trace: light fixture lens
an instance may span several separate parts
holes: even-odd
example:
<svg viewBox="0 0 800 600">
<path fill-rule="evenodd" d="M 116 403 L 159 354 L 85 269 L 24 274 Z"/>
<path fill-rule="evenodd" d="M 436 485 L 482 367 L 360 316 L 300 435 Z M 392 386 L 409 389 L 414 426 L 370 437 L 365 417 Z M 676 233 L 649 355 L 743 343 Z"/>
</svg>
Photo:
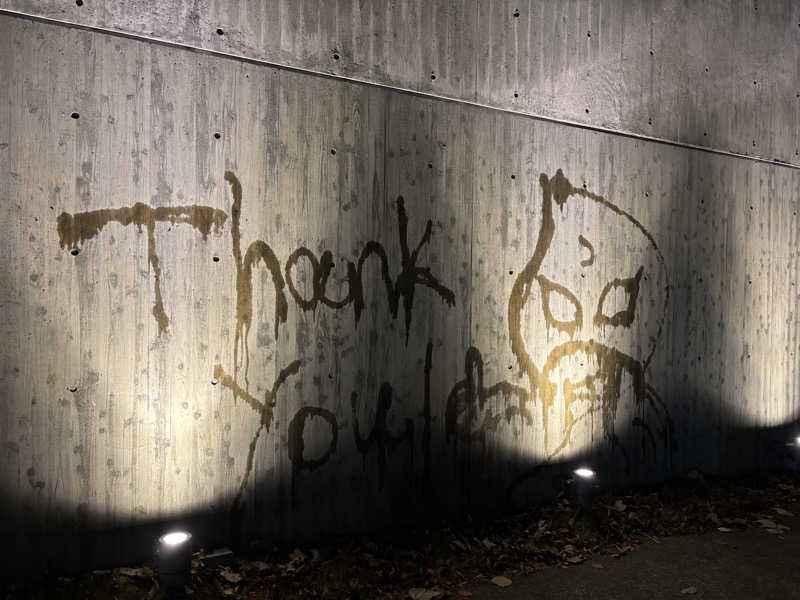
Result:
<svg viewBox="0 0 800 600">
<path fill-rule="evenodd" d="M 798 446 L 800 446 L 800 436 L 798 436 L 795 441 Z"/>
<path fill-rule="evenodd" d="M 161 542 L 169 546 L 176 546 L 185 542 L 190 538 L 190 534 L 186 532 L 173 532 L 166 534 L 161 537 Z"/>
<path fill-rule="evenodd" d="M 591 469 L 583 467 L 585 468 L 579 468 L 574 471 L 574 474 L 582 478 L 586 479 L 590 479 L 594 477 L 595 473 Z"/>
</svg>

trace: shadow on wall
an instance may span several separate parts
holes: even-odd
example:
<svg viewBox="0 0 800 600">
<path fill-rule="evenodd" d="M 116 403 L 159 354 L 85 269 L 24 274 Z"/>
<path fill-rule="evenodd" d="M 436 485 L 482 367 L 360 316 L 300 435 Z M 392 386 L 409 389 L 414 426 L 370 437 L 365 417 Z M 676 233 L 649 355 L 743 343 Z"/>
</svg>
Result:
<svg viewBox="0 0 800 600">
<path fill-rule="evenodd" d="M 111 528 L 104 524 L 101 516 L 82 513 L 76 518 L 59 518 L 72 512 L 67 506 L 55 511 L 44 521 L 38 520 L 37 515 L 30 515 L 24 526 L 5 536 L 6 550 L 15 549 L 4 561 L 2 573 L 8 578 L 24 577 L 32 573 L 58 574 L 84 572 L 91 569 L 140 564 L 152 559 L 157 537 L 170 530 L 184 529 L 193 533 L 194 550 L 233 547 L 236 551 L 270 549 L 275 544 L 291 545 L 318 544 L 336 540 L 339 535 L 356 536 L 370 529 L 317 536 L 307 530 L 301 537 L 290 539 L 248 537 L 247 530 L 235 531 L 236 521 L 232 517 L 231 506 L 214 511 L 197 511 L 165 519 L 155 519 L 132 526 Z M 602 492 L 621 492 L 627 488 L 614 476 L 616 465 L 597 461 L 596 453 L 588 452 L 563 462 L 554 461 L 532 465 L 521 480 L 508 488 L 508 503 L 482 506 L 461 515 L 432 511 L 426 515 L 408 515 L 407 521 L 393 523 L 391 529 L 434 524 L 440 519 L 458 520 L 467 516 L 487 517 L 530 508 L 532 495 L 544 502 L 551 500 L 564 489 L 563 482 L 577 467 L 590 464 L 598 474 L 597 482 Z M 753 460 L 761 470 L 800 470 L 800 458 L 796 447 L 788 442 L 796 433 L 795 426 L 788 425 L 769 429 L 728 429 L 722 451 Z M 260 494 L 275 494 L 280 491 L 259 484 Z M 13 499 L 2 497 L 4 507 Z M 484 485 L 490 486 L 493 482 L 484 480 Z M 0 516 L 7 517 L 5 508 Z"/>
</svg>

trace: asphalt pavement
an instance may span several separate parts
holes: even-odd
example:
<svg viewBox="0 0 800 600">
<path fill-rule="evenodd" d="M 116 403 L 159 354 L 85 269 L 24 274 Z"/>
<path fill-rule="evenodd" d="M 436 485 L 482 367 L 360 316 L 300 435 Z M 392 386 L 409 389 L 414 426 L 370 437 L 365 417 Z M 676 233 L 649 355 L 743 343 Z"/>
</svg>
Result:
<svg viewBox="0 0 800 600">
<path fill-rule="evenodd" d="M 531 575 L 514 578 L 508 587 L 486 584 L 473 589 L 472 600 L 656 600 L 660 599 L 747 600 L 800 600 L 800 504 L 786 507 L 794 516 L 774 515 L 775 522 L 790 528 L 779 533 L 771 533 L 764 527 L 732 532 L 716 532 L 706 535 L 673 537 L 639 546 L 620 559 L 598 555 L 575 567 L 546 569 Z"/>
</svg>

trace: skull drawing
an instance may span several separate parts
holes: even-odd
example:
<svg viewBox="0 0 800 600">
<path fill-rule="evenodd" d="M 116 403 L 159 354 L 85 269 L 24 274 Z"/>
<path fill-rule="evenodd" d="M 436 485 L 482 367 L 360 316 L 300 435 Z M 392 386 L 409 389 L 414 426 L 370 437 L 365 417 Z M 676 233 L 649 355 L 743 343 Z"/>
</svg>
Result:
<svg viewBox="0 0 800 600">
<path fill-rule="evenodd" d="M 656 445 L 659 435 L 666 443 L 672 432 L 662 403 L 645 381 L 645 372 L 661 335 L 669 289 L 664 259 L 651 235 L 635 218 L 601 196 L 573 186 L 559 169 L 554 177 L 540 176 L 542 195 L 542 222 L 533 255 L 515 280 L 509 302 L 508 319 L 512 350 L 529 381 L 531 398 L 541 406 L 546 450 L 549 458 L 572 446 L 597 446 L 597 437 L 624 452 L 627 461 L 627 438 L 639 433 Z M 647 410 L 656 411 L 660 424 L 656 431 L 649 424 Z"/>
</svg>

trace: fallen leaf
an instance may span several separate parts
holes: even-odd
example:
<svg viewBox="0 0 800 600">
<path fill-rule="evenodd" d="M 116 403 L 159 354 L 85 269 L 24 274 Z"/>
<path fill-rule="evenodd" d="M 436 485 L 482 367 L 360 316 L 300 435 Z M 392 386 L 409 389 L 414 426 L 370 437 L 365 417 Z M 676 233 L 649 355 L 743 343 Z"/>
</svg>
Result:
<svg viewBox="0 0 800 600">
<path fill-rule="evenodd" d="M 623 512 L 625 511 L 627 507 L 622 500 L 617 499 L 614 505 L 614 509 L 618 511 L 619 512 Z"/>
<path fill-rule="evenodd" d="M 566 559 L 566 561 L 572 564 L 577 564 L 581 563 L 585 560 L 583 557 L 579 556 L 571 556 Z"/>
<path fill-rule="evenodd" d="M 230 583 L 237 583 L 241 581 L 243 577 L 239 574 L 232 571 L 226 567 L 220 571 L 220 576 Z"/>
<path fill-rule="evenodd" d="M 779 507 L 775 507 L 773 510 L 778 514 L 782 516 L 792 517 L 795 515 L 794 514 L 787 510 L 783 509 Z"/>
<path fill-rule="evenodd" d="M 472 592 L 466 589 L 462 588 L 458 590 L 457 594 L 462 597 L 470 597 L 472 596 Z"/>
<path fill-rule="evenodd" d="M 260 572 L 269 569 L 269 564 L 263 561 L 252 561 L 251 566 Z"/>
<path fill-rule="evenodd" d="M 452 542 L 453 546 L 454 545 L 458 548 L 463 551 L 467 551 L 468 549 L 466 545 L 459 540 L 455 539 Z"/>
<path fill-rule="evenodd" d="M 152 569 L 146 567 L 138 568 L 132 568 L 122 567 L 115 570 L 117 574 L 132 577 L 151 577 L 155 574 Z"/>
<path fill-rule="evenodd" d="M 623 555 L 627 553 L 633 549 L 631 545 L 628 545 L 621 548 L 618 546 L 616 551 L 609 549 L 609 553 L 615 558 L 618 558 Z"/>
<path fill-rule="evenodd" d="M 491 579 L 491 582 L 498 587 L 507 587 L 513 584 L 511 580 L 503 576 L 496 576 Z"/>
<path fill-rule="evenodd" d="M 382 563 L 373 556 L 371 554 L 365 553 L 364 556 L 370 569 L 374 569 L 378 568 L 381 564 Z"/>
<path fill-rule="evenodd" d="M 697 593 L 697 589 L 693 586 L 691 586 L 681 590 L 680 593 L 684 595 L 694 595 Z"/>
<path fill-rule="evenodd" d="M 491 549 L 495 547 L 496 545 L 487 538 L 484 538 L 481 542 L 487 549 Z"/>
<path fill-rule="evenodd" d="M 443 592 L 437 588 L 425 589 L 427 588 L 413 588 L 409 590 L 409 597 L 413 600 L 433 600 L 442 596 Z"/>
<path fill-rule="evenodd" d="M 777 524 L 773 521 L 768 519 L 757 519 L 755 522 L 759 524 L 764 528 L 769 529 L 773 529 L 777 528 Z"/>
<path fill-rule="evenodd" d="M 723 532 L 732 532 L 736 530 L 726 527 L 717 527 L 718 531 Z"/>
<path fill-rule="evenodd" d="M 591 566 L 592 568 L 599 569 L 604 569 L 604 565 L 600 563 L 592 563 Z"/>
</svg>

